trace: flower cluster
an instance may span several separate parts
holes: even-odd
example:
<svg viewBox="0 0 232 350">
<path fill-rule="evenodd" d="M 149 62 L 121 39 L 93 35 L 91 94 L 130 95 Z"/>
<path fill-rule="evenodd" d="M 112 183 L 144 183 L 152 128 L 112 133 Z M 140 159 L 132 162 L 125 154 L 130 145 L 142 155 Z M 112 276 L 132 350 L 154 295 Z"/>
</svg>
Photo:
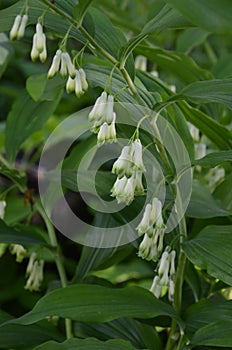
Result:
<svg viewBox="0 0 232 350">
<path fill-rule="evenodd" d="M 43 32 L 43 28 L 41 24 L 39 23 L 37 23 L 36 28 L 36 32 L 33 37 L 33 41 L 31 53 L 31 58 L 33 62 L 39 58 L 42 63 L 46 61 L 47 56 L 46 41 L 46 37 L 44 33 Z"/>
<path fill-rule="evenodd" d="M 16 255 L 16 262 L 17 262 L 21 263 L 25 257 L 27 252 L 27 251 L 22 245 L 18 244 L 11 244 L 10 247 L 10 251 L 12 255 Z"/>
<path fill-rule="evenodd" d="M 140 195 L 144 194 L 144 190 L 142 182 L 142 176 L 145 169 L 143 162 L 142 155 L 142 145 L 140 140 L 136 138 L 136 140 L 127 146 L 123 147 L 121 154 L 114 164 L 113 163 L 112 173 L 117 174 L 117 179 L 111 191 L 113 197 L 116 197 L 118 203 L 124 203 L 128 206 L 133 200 L 135 195 Z"/>
<path fill-rule="evenodd" d="M 76 73 L 74 80 L 70 75 L 68 78 L 66 85 L 66 89 L 67 93 L 70 93 L 75 92 L 76 96 L 78 97 L 82 95 L 87 91 L 88 87 L 88 83 L 87 83 L 85 71 L 82 69 L 78 69 L 80 70 L 75 70 L 75 74 Z"/>
<path fill-rule="evenodd" d="M 114 97 L 111 95 L 109 95 L 104 91 L 97 99 L 94 106 L 89 114 L 89 121 L 94 123 L 91 129 L 94 133 L 98 133 L 98 144 L 101 145 L 107 142 L 111 143 L 116 141 L 116 127 L 115 129 L 116 115 L 113 110 L 114 104 Z"/>
<path fill-rule="evenodd" d="M 30 257 L 26 272 L 26 276 L 28 277 L 25 287 L 25 289 L 32 291 L 39 291 L 41 284 L 43 280 L 43 273 L 44 261 L 42 260 L 38 260 L 37 257 L 36 253 L 33 252 Z"/>
<path fill-rule="evenodd" d="M 162 291 L 163 287 L 169 288 L 168 289 L 168 296 L 170 301 L 173 301 L 174 295 L 175 283 L 174 285 L 175 271 L 175 262 L 176 252 L 173 250 L 170 251 L 170 247 L 167 247 L 165 251 L 163 253 L 161 257 L 160 261 L 158 265 L 158 269 L 157 274 L 154 278 L 150 291 L 158 298 L 161 296 Z"/>
<path fill-rule="evenodd" d="M 152 199 L 152 204 L 147 204 L 143 215 L 142 219 L 137 228 L 139 236 L 144 235 L 144 237 L 139 247 L 138 256 L 144 259 L 149 260 L 157 261 L 159 257 L 163 250 L 163 242 L 165 229 L 166 227 L 163 221 L 162 214 L 162 204 L 157 197 Z"/>
<path fill-rule="evenodd" d="M 23 38 L 26 26 L 28 19 L 28 15 L 26 14 L 22 15 L 24 16 L 18 15 L 16 16 L 12 27 L 10 33 L 10 40 L 19 39 Z"/>
<path fill-rule="evenodd" d="M 66 77 L 67 75 L 74 79 L 76 75 L 76 71 L 74 66 L 68 53 L 69 52 L 64 52 L 61 50 L 59 48 L 56 52 L 55 56 L 53 58 L 51 66 L 48 72 L 48 78 L 52 78 L 53 77 L 59 72 L 62 77 Z"/>
</svg>

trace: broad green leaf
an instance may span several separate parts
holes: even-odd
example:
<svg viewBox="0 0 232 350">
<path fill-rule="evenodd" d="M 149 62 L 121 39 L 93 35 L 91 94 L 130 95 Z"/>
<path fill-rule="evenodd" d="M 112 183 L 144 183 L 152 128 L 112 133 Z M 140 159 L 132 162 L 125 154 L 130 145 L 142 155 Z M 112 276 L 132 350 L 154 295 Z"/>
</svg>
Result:
<svg viewBox="0 0 232 350">
<path fill-rule="evenodd" d="M 232 185 L 231 187 L 232 179 L 232 174 L 228 174 L 230 175 L 226 176 L 224 181 L 218 186 L 214 192 L 214 198 L 215 198 L 221 201 L 226 209 L 232 212 Z"/>
<path fill-rule="evenodd" d="M 120 56 L 121 48 L 127 43 L 126 39 L 122 31 L 118 28 L 112 25 L 108 17 L 106 16 L 100 11 L 94 8 L 91 8 L 88 13 L 92 16 L 92 19 L 95 27 L 95 31 L 94 38 L 96 42 L 115 58 L 119 60 Z M 132 78 L 134 77 L 134 64 L 132 56 L 130 56 L 127 61 L 125 66 L 129 72 Z"/>
<path fill-rule="evenodd" d="M 215 321 L 206 326 L 199 329 L 194 335 L 191 342 L 192 345 L 197 345 L 225 347 L 232 347 L 232 341 L 231 332 L 232 322 L 230 321 Z"/>
<path fill-rule="evenodd" d="M 104 342 L 97 339 L 92 338 L 82 339 L 73 338 L 73 339 L 68 340 L 63 343 L 58 343 L 51 341 L 34 348 L 34 350 L 77 350 L 75 349 L 82 350 L 132 350 L 136 350 L 129 342 L 122 340 L 119 339 L 111 340 Z"/>
<path fill-rule="evenodd" d="M 207 186 L 203 184 L 197 180 L 194 180 L 192 186 L 192 192 L 190 201 L 187 210 L 186 214 L 191 217 L 203 218 L 207 218 L 219 216 L 226 216 L 230 215 L 230 212 L 229 212 L 224 208 L 220 202 L 215 200 L 211 194 Z"/>
<path fill-rule="evenodd" d="M 120 318 L 120 319 L 105 323 L 101 324 L 97 323 L 82 323 L 78 322 L 74 323 L 74 333 L 76 337 L 83 338 L 87 338 L 93 336 L 101 340 L 114 339 L 119 338 L 125 340 L 130 341 L 133 346 L 137 349 L 143 349 L 147 348 L 151 350 L 162 350 L 161 341 L 158 334 L 153 326 L 147 325 L 130 318 Z"/>
<path fill-rule="evenodd" d="M 218 60 L 215 66 L 213 67 L 212 72 L 213 73 L 215 77 L 220 79 L 223 78 L 227 78 L 232 77 L 232 55 L 230 54 L 223 54 Z"/>
<path fill-rule="evenodd" d="M 38 325 L 30 325 L 28 326 L 11 324 L 0 327 L 0 349 L 10 349 L 12 348 L 17 350 L 20 349 L 24 350 L 33 348 L 36 346 L 52 339 L 58 341 L 62 341 L 65 339 L 57 331 L 53 326 L 48 324 L 48 322 Z M 9 320 L 9 317 L 4 320 L 6 321 Z M 1 321 L 3 322 L 3 317 Z"/>
<path fill-rule="evenodd" d="M 74 282 L 76 282 L 85 278 L 89 272 L 101 268 L 105 268 L 119 262 L 129 255 L 132 252 L 133 248 L 130 244 L 117 247 L 109 248 L 96 248 L 85 246 L 83 246 L 80 259 L 78 263 L 75 275 Z"/>
<path fill-rule="evenodd" d="M 27 79 L 26 84 L 26 88 L 29 94 L 33 99 L 36 102 L 40 100 L 41 101 L 52 101 L 57 98 L 57 97 L 62 89 L 64 87 L 65 83 L 63 79 L 57 75 L 52 79 L 47 79 L 47 74 L 37 74 L 32 76 L 31 76 Z"/>
<path fill-rule="evenodd" d="M 93 0 L 79 0 L 77 7 L 76 11 L 77 10 L 78 11 L 76 15 L 78 16 L 78 20 L 79 19 L 83 18 L 88 8 L 89 7 Z M 75 15 L 74 17 L 76 17 Z"/>
<path fill-rule="evenodd" d="M 193 163 L 195 165 L 199 165 L 203 167 L 214 167 L 224 162 L 232 162 L 232 150 L 230 150 L 226 151 L 214 152 L 208 154 L 204 157 L 200 159 L 194 160 Z"/>
<path fill-rule="evenodd" d="M 5 221 L 0 220 L 0 242 L 3 243 L 8 243 L 23 244 L 21 245 L 28 244 L 47 244 L 47 243 L 40 231 L 34 227 L 19 225 L 14 227 L 8 226 L 3 222 Z"/>
<path fill-rule="evenodd" d="M 183 248 L 189 260 L 194 264 L 207 271 L 210 275 L 221 280 L 227 284 L 232 285 L 232 272 L 231 268 L 232 262 L 231 248 L 232 244 L 232 226 L 212 226 L 205 227 L 194 239 L 188 241 L 183 244 Z"/>
<path fill-rule="evenodd" d="M 232 326 L 231 318 L 232 306 L 232 300 L 224 300 L 216 299 L 202 299 L 197 303 L 190 306 L 185 312 L 184 318 L 185 320 L 187 334 L 191 336 L 196 332 L 201 329 L 213 322 L 230 322 Z"/>
<path fill-rule="evenodd" d="M 13 53 L 13 49 L 11 44 L 8 38 L 4 33 L 0 33 L 0 78 L 1 78 Z"/>
<path fill-rule="evenodd" d="M 61 92 L 60 90 L 56 97 L 53 101 L 49 101 L 35 102 L 27 93 L 22 93 L 14 103 L 10 112 L 7 118 L 6 129 L 6 136 L 5 145 L 7 154 L 10 160 L 13 161 L 22 143 L 33 133 L 41 128 L 47 120 L 52 114 L 56 108 L 59 102 L 61 96 Z"/>
<path fill-rule="evenodd" d="M 194 103 L 206 103 L 213 102 L 220 103 L 225 105 L 232 110 L 232 101 L 231 97 L 232 91 L 232 77 L 227 79 L 219 79 L 203 81 L 198 81 L 191 84 L 185 87 L 179 94 L 186 97 Z"/>
<path fill-rule="evenodd" d="M 137 47 L 136 52 L 145 56 L 152 61 L 156 63 L 158 67 L 160 67 L 166 71 L 170 72 L 172 75 L 185 84 L 194 82 L 198 80 L 210 79 L 212 77 L 211 73 L 199 67 L 192 58 L 188 56 L 181 52 L 169 51 L 159 48 L 153 48 L 146 46 L 142 45 Z"/>
<path fill-rule="evenodd" d="M 222 1 L 214 0 L 188 0 L 188 3 L 184 0 L 165 0 L 168 4 L 172 6 L 188 19 L 188 20 L 194 24 L 211 32 L 224 33 L 232 33 L 232 25 L 231 27 L 232 19 L 232 2 L 229 0 L 220 0 Z"/>
<path fill-rule="evenodd" d="M 57 289 L 47 294 L 39 300 L 32 310 L 26 314 L 11 322 L 17 324 L 32 324 L 50 315 L 54 315 L 75 320 L 87 322 L 105 322 L 122 317 L 147 318 L 152 318 L 161 315 L 169 316 L 180 321 L 172 307 L 157 299 L 148 291 L 139 287 L 129 287 L 121 289 L 111 289 L 96 285 L 83 285 L 74 285 L 61 289 Z"/>
<path fill-rule="evenodd" d="M 199 110 L 190 106 L 184 102 L 178 102 L 180 107 L 187 120 L 197 127 L 204 134 L 216 145 L 221 149 L 231 149 L 232 143 L 232 136 L 229 130 Z"/>
<path fill-rule="evenodd" d="M 161 10 L 158 14 L 145 25 L 141 33 L 144 34 L 150 34 L 157 31 L 158 32 L 168 28 L 182 28 L 188 26 L 189 26 L 189 22 L 177 11 L 170 6 L 166 4 Z"/>
<path fill-rule="evenodd" d="M 208 32 L 199 28 L 189 28 L 182 32 L 177 38 L 177 45 L 176 50 L 184 53 L 187 54 L 195 47 L 203 43 L 209 34 Z"/>
</svg>

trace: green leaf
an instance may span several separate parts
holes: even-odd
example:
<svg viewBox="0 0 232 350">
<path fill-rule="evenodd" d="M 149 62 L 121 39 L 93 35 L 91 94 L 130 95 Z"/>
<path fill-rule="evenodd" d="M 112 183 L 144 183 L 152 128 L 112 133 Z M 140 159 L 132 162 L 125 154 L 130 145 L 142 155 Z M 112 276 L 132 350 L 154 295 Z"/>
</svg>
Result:
<svg viewBox="0 0 232 350">
<path fill-rule="evenodd" d="M 212 71 L 213 73 L 216 78 L 225 78 L 232 77 L 232 55 L 230 54 L 223 54 L 218 60 L 215 66 L 213 67 Z"/>
<path fill-rule="evenodd" d="M 52 79 L 47 79 L 47 74 L 37 74 L 29 77 L 26 82 L 26 88 L 29 94 L 33 99 L 36 102 L 40 100 L 41 101 L 52 101 L 57 98 L 57 97 L 64 86 L 65 84 L 64 79 L 63 79 L 58 75 L 57 75 Z"/>
<path fill-rule="evenodd" d="M 92 2 L 94 0 L 79 0 L 78 7 L 79 12 L 78 16 L 80 20 L 85 14 L 88 8 Z"/>
<path fill-rule="evenodd" d="M 229 0 L 221 0 L 220 2 L 217 0 L 189 0 L 186 4 L 186 0 L 165 0 L 165 2 L 171 5 L 183 15 L 190 21 L 194 24 L 211 32 L 224 33 L 232 33 L 232 25 L 231 27 L 232 19 L 232 2 Z"/>
<path fill-rule="evenodd" d="M 140 42 L 144 40 L 146 37 L 146 35 L 144 34 L 139 34 L 139 35 L 135 37 L 128 41 L 128 43 L 123 47 L 121 55 L 121 62 L 125 63 L 127 59 L 130 54 L 134 50 L 136 46 L 138 46 Z"/>
<path fill-rule="evenodd" d="M 210 34 L 204 30 L 197 28 L 189 28 L 182 32 L 177 38 L 177 45 L 176 50 L 184 53 L 187 54 L 195 47 L 203 43 L 208 36 Z"/>
<path fill-rule="evenodd" d="M 213 322 L 206 326 L 199 329 L 194 335 L 192 339 L 191 344 L 195 345 L 199 345 L 224 347 L 232 347 L 232 341 L 231 332 L 232 322 L 228 321 L 215 321 L 217 322 Z"/>
<path fill-rule="evenodd" d="M 46 324 L 25 326 L 21 325 L 10 324 L 0 327 L 0 349 L 9 349 L 13 348 L 18 350 L 19 349 L 31 349 L 40 344 L 53 339 L 59 341 L 64 340 L 62 336 L 58 333 L 54 327 L 50 325 L 46 321 Z"/>
<path fill-rule="evenodd" d="M 194 333 L 208 325 L 213 322 L 230 322 L 232 326 L 231 318 L 232 306 L 232 300 L 222 300 L 211 298 L 213 299 L 202 299 L 197 303 L 190 306 L 185 312 L 184 319 L 185 317 L 186 332 L 191 338 Z"/>
<path fill-rule="evenodd" d="M 90 271 L 95 270 L 99 268 L 105 268 L 121 261 L 131 253 L 133 249 L 131 245 L 124 245 L 119 247 L 107 248 L 92 248 L 94 247 L 83 246 L 80 259 L 77 266 L 74 282 L 84 279 Z"/>
<path fill-rule="evenodd" d="M 188 56 L 183 53 L 173 51 L 169 51 L 159 48 L 153 48 L 146 46 L 142 45 L 137 47 L 136 52 L 145 56 L 149 59 L 154 62 L 164 70 L 169 72 L 179 80 L 184 83 L 191 83 L 200 80 L 208 79 L 212 78 L 212 74 L 209 72 L 199 67 L 192 58 Z M 193 84 L 189 85 L 192 86 Z"/>
<path fill-rule="evenodd" d="M 28 94 L 24 93 L 18 97 L 14 103 L 10 112 L 7 118 L 6 129 L 6 136 L 5 145 L 7 154 L 11 161 L 13 161 L 22 143 L 33 133 L 41 128 L 47 120 L 52 114 L 56 108 L 59 102 L 61 95 L 61 90 L 53 101 L 49 101 L 35 102 Z"/>
<path fill-rule="evenodd" d="M 231 271 L 232 259 L 231 249 L 232 243 L 232 226 L 216 226 L 212 225 L 205 228 L 193 239 L 188 241 L 183 244 L 183 248 L 189 260 L 194 264 L 198 266 L 203 269 L 206 269 L 209 274 L 214 277 L 220 279 L 227 284 L 232 285 L 232 269 Z"/>
<path fill-rule="evenodd" d="M 231 139 L 232 141 L 232 136 L 229 130 L 199 110 L 190 106 L 184 102 L 178 102 L 180 107 L 187 120 L 197 127 L 204 134 L 216 145 L 221 149 L 231 149 L 232 144 Z"/>
<path fill-rule="evenodd" d="M 78 349 L 79 350 L 112 350 L 135 350 L 135 349 L 129 342 L 117 339 L 104 342 L 93 338 L 81 339 L 74 338 L 69 340 L 68 340 L 63 343 L 58 343 L 51 341 L 34 348 L 34 350 L 74 350 Z"/>
<path fill-rule="evenodd" d="M 109 80 L 109 76 L 111 72 L 111 67 L 92 64 L 86 64 L 84 68 L 89 81 L 93 87 L 98 85 L 104 89 L 106 87 Z M 112 90 L 113 94 L 117 94 L 120 90 L 120 94 L 117 95 L 117 100 L 123 102 L 129 102 L 134 104 L 137 103 L 127 88 L 125 90 L 126 84 L 123 78 L 119 72 L 115 70 L 112 76 Z M 139 93 L 144 101 L 149 107 L 153 107 L 153 99 L 151 95 L 145 90 L 138 87 Z"/>
<path fill-rule="evenodd" d="M 50 315 L 55 315 L 66 318 L 87 322 L 106 322 L 121 317 L 150 318 L 162 315 L 166 315 L 180 321 L 177 315 L 171 306 L 155 298 L 151 293 L 144 289 L 139 287 L 129 287 L 121 289 L 111 289 L 96 285 L 78 285 L 74 285 L 52 291 L 40 299 L 31 311 L 19 318 L 11 322 L 17 324 L 31 324 L 45 318 Z"/>
<path fill-rule="evenodd" d="M 158 14 L 145 25 L 141 33 L 144 34 L 151 34 L 152 32 L 161 31 L 168 28 L 180 28 L 184 27 L 189 26 L 189 22 L 177 11 L 170 6 L 166 4 L 161 10 Z"/>
<path fill-rule="evenodd" d="M 207 218 L 219 216 L 226 216 L 230 215 L 230 212 L 229 212 L 224 208 L 220 202 L 215 200 L 211 194 L 207 186 L 196 180 L 194 180 L 192 186 L 192 192 L 191 197 L 188 208 L 187 209 L 186 214 L 191 217 L 203 218 Z"/>
<path fill-rule="evenodd" d="M 194 103 L 205 103 L 214 102 L 223 104 L 232 110 L 232 101 L 231 97 L 232 91 L 232 78 L 227 79 L 219 79 L 203 81 L 198 81 L 191 84 L 186 87 L 179 93 Z"/>
<path fill-rule="evenodd" d="M 11 227 L 5 224 L 4 221 L 0 220 L 0 242 L 3 243 L 8 243 L 23 244 L 21 245 L 28 244 L 42 244 L 47 243 L 40 231 L 34 227 L 19 225 L 15 227 Z"/>
<path fill-rule="evenodd" d="M 151 350 L 161 350 L 162 348 L 161 342 L 158 334 L 153 326 L 147 325 L 130 318 L 122 318 L 106 323 L 101 324 L 97 323 L 74 323 L 74 333 L 76 337 L 83 338 L 87 338 L 93 336 L 101 340 L 115 339 L 119 338 L 128 341 L 137 349 L 143 349 L 147 348 Z"/>
<path fill-rule="evenodd" d="M 0 79 L 3 74 L 13 53 L 13 49 L 10 42 L 8 38 L 4 33 L 0 33 Z"/>
<path fill-rule="evenodd" d="M 193 161 L 193 165 L 199 165 L 203 167 L 214 167 L 224 162 L 232 162 L 232 150 L 229 150 L 227 151 L 213 152 L 200 159 L 195 160 Z"/>
<path fill-rule="evenodd" d="M 216 187 L 216 189 L 213 194 L 215 198 L 221 201 L 226 209 L 232 212 L 232 185 L 231 187 L 232 179 L 232 174 L 229 174 L 229 175 L 225 177 L 225 179 L 220 185 Z"/>
</svg>

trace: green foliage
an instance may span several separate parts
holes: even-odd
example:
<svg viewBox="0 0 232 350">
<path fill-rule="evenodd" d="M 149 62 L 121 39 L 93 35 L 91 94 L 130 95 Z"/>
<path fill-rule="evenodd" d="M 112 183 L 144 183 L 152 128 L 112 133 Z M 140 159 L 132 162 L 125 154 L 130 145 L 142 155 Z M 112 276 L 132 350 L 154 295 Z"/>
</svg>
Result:
<svg viewBox="0 0 232 350">
<path fill-rule="evenodd" d="M 132 0 L 66 0 L 7 0 L 0 3 L 0 275 L 0 349 L 53 350 L 59 349 L 108 350 L 170 350 L 231 348 L 232 276 L 231 267 L 232 163 L 232 57 L 231 53 L 232 13 L 232 0 Z M 130 164 L 124 162 L 126 182 L 141 174 L 140 184 L 133 188 L 133 198 L 128 199 L 132 188 L 124 186 L 120 197 L 115 194 L 115 180 L 120 178 L 122 169 L 111 170 L 125 145 L 130 147 Z M 107 97 L 107 108 L 112 94 L 114 98 L 117 143 L 107 143 L 114 140 L 112 115 L 88 117 L 94 103 L 104 90 Z M 40 56 L 45 41 L 38 42 L 38 21 L 42 26 L 46 39 L 47 59 L 32 63 L 30 56 L 34 41 Z M 9 40 L 15 16 L 28 14 L 25 32 L 21 39 Z M 68 92 L 64 59 L 68 54 L 76 71 L 74 93 Z M 138 238 L 138 226 L 154 197 L 160 200 L 149 214 L 148 224 L 139 226 L 142 236 Z M 50 80 L 47 76 L 55 55 L 59 57 L 60 48 L 61 62 Z M 141 161 L 138 148 L 132 151 L 139 138 L 142 146 Z M 148 250 L 149 234 L 153 236 L 152 245 Z M 111 130 L 102 137 L 104 125 Z M 86 75 L 86 83 L 81 77 L 81 68 Z M 73 223 L 73 217 L 81 219 Z"/>
</svg>

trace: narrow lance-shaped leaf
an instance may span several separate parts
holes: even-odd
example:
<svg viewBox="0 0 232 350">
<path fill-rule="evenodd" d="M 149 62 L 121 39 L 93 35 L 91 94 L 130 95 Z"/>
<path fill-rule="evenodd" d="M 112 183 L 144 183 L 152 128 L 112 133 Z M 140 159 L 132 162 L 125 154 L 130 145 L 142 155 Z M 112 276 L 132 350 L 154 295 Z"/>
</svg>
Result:
<svg viewBox="0 0 232 350">
<path fill-rule="evenodd" d="M 151 318 L 162 315 L 169 316 L 181 322 L 179 318 L 172 307 L 157 299 L 148 291 L 139 287 L 129 287 L 121 289 L 112 289 L 94 285 L 74 285 L 52 291 L 40 299 L 32 310 L 18 319 L 11 321 L 12 323 L 21 324 L 31 324 L 52 315 L 88 322 L 106 322 L 120 317 Z"/>
</svg>

